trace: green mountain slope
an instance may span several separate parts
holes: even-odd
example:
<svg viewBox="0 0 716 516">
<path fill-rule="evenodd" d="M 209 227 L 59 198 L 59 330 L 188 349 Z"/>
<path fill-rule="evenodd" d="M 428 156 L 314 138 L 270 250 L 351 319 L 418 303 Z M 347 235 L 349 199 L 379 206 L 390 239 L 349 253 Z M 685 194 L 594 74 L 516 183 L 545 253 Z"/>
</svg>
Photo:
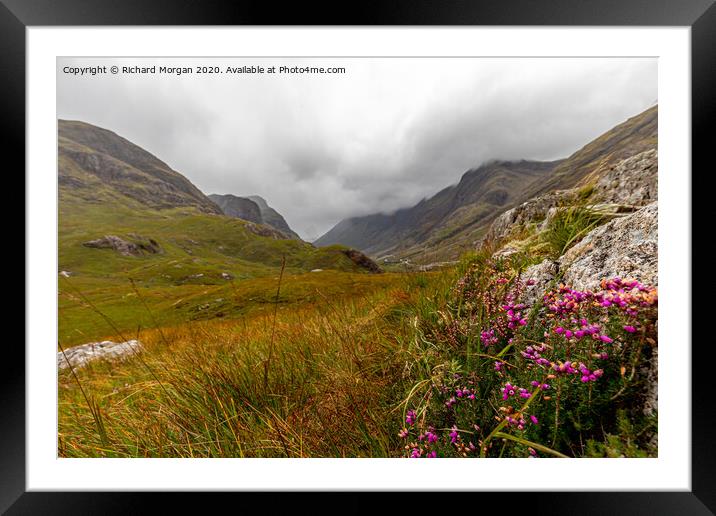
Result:
<svg viewBox="0 0 716 516">
<path fill-rule="evenodd" d="M 372 272 L 341 246 L 319 249 L 301 240 L 291 239 L 271 227 L 223 215 L 218 207 L 184 177 L 144 150 L 111 132 L 85 123 L 60 121 L 58 138 L 59 166 L 58 172 L 59 196 L 58 251 L 60 280 L 60 325 L 62 338 L 81 342 L 87 338 L 73 332 L 86 326 L 88 302 L 130 327 L 142 318 L 136 312 L 137 298 L 129 279 L 172 320 L 183 320 L 212 313 L 229 314 L 243 311 L 249 302 L 240 295 L 230 309 L 198 310 L 211 299 L 225 299 L 228 292 L 241 292 L 243 281 L 260 286 L 261 298 L 269 299 L 276 288 L 276 278 L 285 258 L 285 276 L 308 274 L 317 268 L 356 273 Z M 134 296 L 134 304 L 126 302 Z"/>
</svg>

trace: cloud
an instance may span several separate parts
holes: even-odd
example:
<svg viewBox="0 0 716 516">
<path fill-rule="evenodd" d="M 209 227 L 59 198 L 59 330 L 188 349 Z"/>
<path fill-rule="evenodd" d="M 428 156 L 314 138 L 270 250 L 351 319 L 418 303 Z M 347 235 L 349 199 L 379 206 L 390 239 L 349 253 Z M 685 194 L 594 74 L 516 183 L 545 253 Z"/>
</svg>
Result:
<svg viewBox="0 0 716 516">
<path fill-rule="evenodd" d="M 567 156 L 606 130 L 647 108 L 657 99 L 657 61 L 649 58 L 377 59 L 279 59 L 237 58 L 205 59 L 137 59 L 71 58 L 58 60 L 58 117 L 85 121 L 110 129 L 153 153 L 186 176 L 204 192 L 262 195 L 306 239 L 315 239 L 343 218 L 409 206 L 457 181 L 465 171 L 491 159 L 555 159 Z M 261 75 L 221 74 L 72 76 L 62 73 L 63 66 L 136 65 L 195 66 L 199 64 L 225 66 L 264 65 L 345 66 L 346 74 Z"/>
</svg>

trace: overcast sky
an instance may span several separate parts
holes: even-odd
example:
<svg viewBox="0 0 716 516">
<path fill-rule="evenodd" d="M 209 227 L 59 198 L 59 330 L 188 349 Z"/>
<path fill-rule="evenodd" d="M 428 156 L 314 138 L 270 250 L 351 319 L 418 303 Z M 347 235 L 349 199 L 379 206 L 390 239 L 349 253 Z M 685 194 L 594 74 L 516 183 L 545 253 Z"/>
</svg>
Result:
<svg viewBox="0 0 716 516">
<path fill-rule="evenodd" d="M 611 127 L 651 106 L 657 99 L 657 59 L 335 59 L 119 59 L 58 59 L 58 118 L 80 120 L 110 129 L 156 155 L 190 180 L 205 193 L 259 194 L 284 215 L 291 227 L 307 240 L 315 239 L 344 218 L 409 206 L 457 181 L 465 171 L 491 159 L 526 159 L 549 160 L 565 157 Z M 345 66 L 346 74 L 205 74 L 161 75 L 117 74 L 74 76 L 62 72 L 63 66 L 113 66 L 248 66 Z"/>
</svg>

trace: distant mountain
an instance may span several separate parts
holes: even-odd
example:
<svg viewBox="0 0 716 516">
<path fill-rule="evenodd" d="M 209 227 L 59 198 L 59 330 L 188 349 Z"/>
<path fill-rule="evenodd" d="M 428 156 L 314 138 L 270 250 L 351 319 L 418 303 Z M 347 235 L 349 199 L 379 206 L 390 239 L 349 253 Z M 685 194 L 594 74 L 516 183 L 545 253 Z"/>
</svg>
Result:
<svg viewBox="0 0 716 516">
<path fill-rule="evenodd" d="M 474 247 L 476 241 L 484 235 L 491 222 L 503 212 L 526 200 L 546 192 L 570 188 L 593 177 L 598 177 L 621 159 L 655 147 L 657 140 L 657 123 L 658 107 L 654 106 L 608 131 L 567 158 L 551 162 L 523 161 L 494 161 L 465 173 L 457 185 L 451 186 L 409 208 L 401 209 L 391 214 L 375 214 L 343 220 L 313 243 L 318 246 L 341 244 L 357 248 L 375 257 L 390 255 L 419 262 L 428 262 L 456 258 L 463 252 Z"/>
<path fill-rule="evenodd" d="M 261 197 L 256 195 L 252 195 L 247 198 L 252 200 L 259 206 L 264 223 L 269 225 L 295 238 L 300 239 L 299 235 L 292 230 L 287 223 L 282 215 L 268 205 L 267 201 Z"/>
<path fill-rule="evenodd" d="M 263 223 L 259 206 L 253 201 L 244 197 L 239 197 L 229 194 L 222 195 L 216 194 L 209 194 L 208 196 L 213 202 L 219 206 L 224 214 L 228 216 L 242 219 L 259 224 Z"/>
<path fill-rule="evenodd" d="M 398 252 L 440 235 L 446 236 L 461 229 L 466 225 L 499 211 L 512 204 L 529 185 L 546 177 L 554 168 L 557 162 L 521 161 L 495 161 L 465 173 L 458 184 L 444 189 L 429 199 L 424 199 L 411 208 L 400 209 L 391 214 L 376 214 L 344 220 L 313 243 L 318 246 L 341 244 L 357 248 L 374 256 Z"/>
<path fill-rule="evenodd" d="M 208 197 L 219 206 L 225 215 L 250 221 L 256 223 L 268 225 L 286 234 L 289 238 L 300 239 L 299 235 L 294 232 L 289 226 L 282 215 L 268 205 L 268 203 L 260 196 L 255 196 L 240 197 L 229 194 L 222 195 L 216 194 L 210 194 Z"/>
<path fill-rule="evenodd" d="M 193 208 L 203 213 L 220 214 L 221 210 L 185 177 L 172 169 L 168 165 L 140 147 L 110 131 L 84 122 L 58 120 L 59 171 L 58 180 L 61 188 L 87 202 L 122 201 L 155 209 L 184 208 Z"/>
</svg>

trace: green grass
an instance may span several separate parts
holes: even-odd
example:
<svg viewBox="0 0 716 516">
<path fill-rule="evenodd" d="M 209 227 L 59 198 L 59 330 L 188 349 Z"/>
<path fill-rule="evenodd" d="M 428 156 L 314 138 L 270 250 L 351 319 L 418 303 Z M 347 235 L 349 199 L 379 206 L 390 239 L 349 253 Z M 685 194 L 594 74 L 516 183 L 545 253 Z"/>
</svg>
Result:
<svg viewBox="0 0 716 516">
<path fill-rule="evenodd" d="M 551 256 L 555 259 L 561 256 L 571 247 L 578 242 L 592 230 L 607 220 L 605 216 L 600 214 L 596 213 L 588 207 L 580 205 L 576 205 L 560 209 L 549 222 L 546 229 L 540 236 L 543 242 L 547 243 Z"/>
<path fill-rule="evenodd" d="M 322 278 L 323 273 L 283 278 L 279 298 L 291 297 L 292 290 L 308 290 L 313 277 L 324 286 L 339 279 L 343 295 L 321 293 L 316 301 L 287 305 L 279 303 L 275 321 L 270 311 L 230 320 L 218 319 L 188 322 L 172 327 L 142 330 L 138 335 L 147 351 L 120 363 L 99 361 L 77 371 L 76 379 L 69 370 L 59 373 L 59 455 L 81 457 L 309 457 L 384 457 L 395 453 L 400 421 L 394 411 L 402 396 L 402 352 L 412 331 L 410 313 L 416 313 L 446 277 L 444 273 L 368 276 L 335 272 Z M 365 278 L 379 278 L 369 289 L 358 281 Z M 278 281 L 274 281 L 265 297 L 276 296 Z"/>
</svg>

